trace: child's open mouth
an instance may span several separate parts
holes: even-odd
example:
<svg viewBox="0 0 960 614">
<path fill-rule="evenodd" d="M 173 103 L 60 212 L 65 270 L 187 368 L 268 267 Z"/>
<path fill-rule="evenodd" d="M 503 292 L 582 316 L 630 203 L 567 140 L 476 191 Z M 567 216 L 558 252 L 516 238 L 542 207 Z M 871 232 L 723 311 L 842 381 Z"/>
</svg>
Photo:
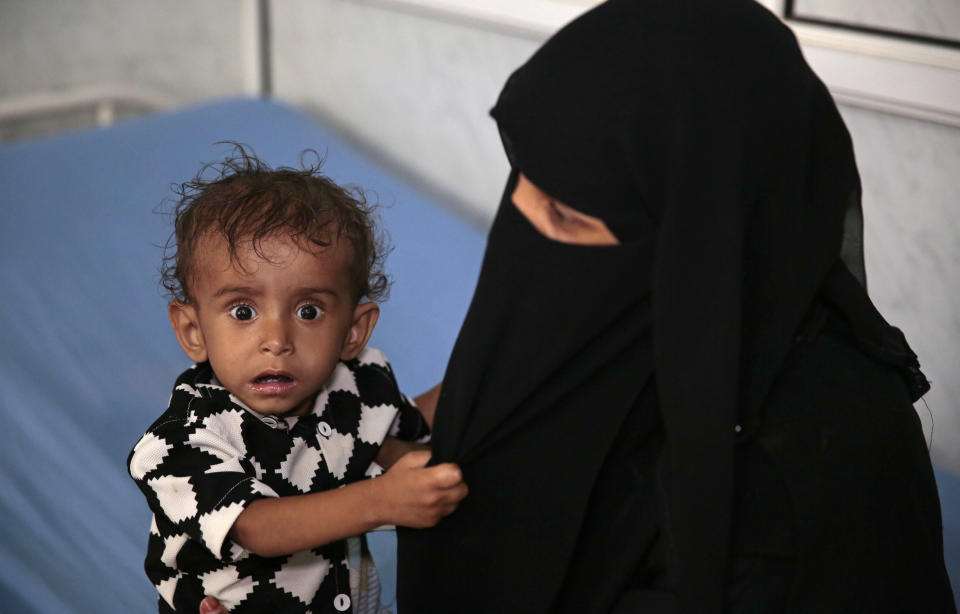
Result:
<svg viewBox="0 0 960 614">
<path fill-rule="evenodd" d="M 256 377 L 251 383 L 252 387 L 257 391 L 264 394 L 281 394 L 287 392 L 295 386 L 296 382 L 294 378 L 288 374 L 280 372 L 265 372 Z"/>
</svg>

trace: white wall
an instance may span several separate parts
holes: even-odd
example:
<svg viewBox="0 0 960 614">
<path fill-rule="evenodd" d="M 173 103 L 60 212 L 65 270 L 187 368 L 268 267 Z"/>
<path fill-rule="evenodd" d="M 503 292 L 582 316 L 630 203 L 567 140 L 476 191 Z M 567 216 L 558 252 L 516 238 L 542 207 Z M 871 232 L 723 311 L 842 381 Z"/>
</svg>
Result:
<svg viewBox="0 0 960 614">
<path fill-rule="evenodd" d="M 508 168 L 494 122 L 487 116 L 507 76 L 538 48 L 540 41 L 376 6 L 333 0 L 289 0 L 273 4 L 275 92 L 279 97 L 320 112 L 403 167 L 425 179 L 450 200 L 471 209 L 486 223 L 498 203 Z"/>
<path fill-rule="evenodd" d="M 923 370 L 933 384 L 925 399 L 933 416 L 933 425 L 927 408 L 921 401 L 917 407 L 929 439 L 932 427 L 934 461 L 960 474 L 960 129 L 851 107 L 840 107 L 853 138 L 864 190 L 865 246 L 869 292 L 890 323 L 902 328 L 919 357 Z"/>
<path fill-rule="evenodd" d="M 102 83 L 130 83 L 139 84 L 184 102 L 245 92 L 254 93 L 257 87 L 255 1 L 251 0 L 202 0 L 194 2 L 174 0 L 1 0 L 0 5 L 0 98 Z"/>
<path fill-rule="evenodd" d="M 957 40 L 960 36 L 960 4 L 954 0 L 913 0 L 906 2 L 899 0 L 795 0 L 794 7 L 797 15 L 819 18 L 878 28 Z"/>
</svg>

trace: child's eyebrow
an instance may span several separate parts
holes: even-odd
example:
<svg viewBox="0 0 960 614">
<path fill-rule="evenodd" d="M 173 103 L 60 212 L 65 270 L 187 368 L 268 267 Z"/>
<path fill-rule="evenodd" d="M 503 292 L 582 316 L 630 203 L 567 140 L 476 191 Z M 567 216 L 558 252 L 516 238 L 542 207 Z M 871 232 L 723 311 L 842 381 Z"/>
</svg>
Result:
<svg viewBox="0 0 960 614">
<path fill-rule="evenodd" d="M 337 291 L 331 288 L 319 287 L 303 287 L 298 290 L 298 293 L 302 295 L 323 294 L 327 294 L 337 296 Z"/>
<path fill-rule="evenodd" d="M 231 294 L 248 294 L 252 295 L 259 294 L 258 290 L 250 286 L 226 286 L 221 288 L 214 293 L 213 298 L 219 298 L 219 297 Z"/>
</svg>

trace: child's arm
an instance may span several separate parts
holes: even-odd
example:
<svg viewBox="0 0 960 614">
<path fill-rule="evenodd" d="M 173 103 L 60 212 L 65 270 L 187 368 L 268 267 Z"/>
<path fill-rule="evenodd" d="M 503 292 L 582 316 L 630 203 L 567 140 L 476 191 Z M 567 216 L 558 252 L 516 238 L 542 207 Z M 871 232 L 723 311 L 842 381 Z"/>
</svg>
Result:
<svg viewBox="0 0 960 614">
<path fill-rule="evenodd" d="M 379 477 L 350 484 L 338 489 L 305 495 L 255 500 L 239 515 L 230 532 L 230 537 L 241 546 L 261 556 L 279 556 L 316 547 L 368 531 L 386 523 L 417 528 L 430 527 L 455 510 L 468 491 L 459 468 L 450 463 L 425 468 L 431 454 L 427 450 L 406 454 L 386 473 Z"/>
<path fill-rule="evenodd" d="M 388 469 L 400 458 L 408 452 L 420 450 L 430 450 L 429 445 L 417 442 L 425 441 L 433 424 L 433 418 L 443 382 L 414 398 L 412 403 L 401 394 L 403 401 L 394 425 L 391 431 L 397 436 L 388 436 L 384 439 L 375 461 L 379 466 Z M 416 420 L 410 421 L 411 414 L 417 416 Z M 398 428 L 396 421 L 405 426 Z M 421 427 L 426 422 L 426 428 Z"/>
<path fill-rule="evenodd" d="M 429 390 L 414 398 L 414 402 L 426 421 L 429 427 L 433 428 L 434 415 L 442 385 L 442 381 Z"/>
<path fill-rule="evenodd" d="M 379 466 L 386 470 L 390 469 L 400 458 L 409 452 L 418 451 L 425 451 L 430 449 L 429 444 L 423 444 L 402 440 L 391 436 L 387 436 L 382 443 L 375 461 Z"/>
</svg>

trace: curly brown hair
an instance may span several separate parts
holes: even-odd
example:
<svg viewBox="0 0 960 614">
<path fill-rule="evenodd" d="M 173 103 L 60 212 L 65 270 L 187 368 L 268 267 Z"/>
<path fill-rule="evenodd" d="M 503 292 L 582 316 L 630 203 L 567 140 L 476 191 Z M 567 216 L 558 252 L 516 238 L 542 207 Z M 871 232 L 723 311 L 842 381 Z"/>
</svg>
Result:
<svg viewBox="0 0 960 614">
<path fill-rule="evenodd" d="M 361 190 L 354 186 L 341 187 L 320 171 L 324 159 L 314 150 L 306 150 L 300 157 L 301 168 L 281 167 L 274 169 L 258 158 L 248 146 L 231 142 L 232 153 L 221 162 L 204 165 L 194 179 L 172 187 L 175 197 L 172 211 L 174 230 L 165 244 L 161 268 L 161 283 L 173 300 L 189 302 L 191 282 L 195 280 L 195 254 L 202 239 L 209 232 L 219 232 L 228 242 L 231 259 L 237 264 L 237 249 L 242 244 L 251 245 L 258 257 L 265 258 L 260 246 L 263 240 L 282 234 L 296 241 L 305 241 L 320 246 L 328 246 L 332 240 L 348 239 L 353 247 L 352 269 L 358 300 L 382 301 L 387 299 L 390 282 L 383 270 L 383 262 L 389 249 L 386 237 L 377 224 L 376 205 L 370 204 Z M 308 154 L 317 157 L 314 164 L 305 164 Z"/>
</svg>

